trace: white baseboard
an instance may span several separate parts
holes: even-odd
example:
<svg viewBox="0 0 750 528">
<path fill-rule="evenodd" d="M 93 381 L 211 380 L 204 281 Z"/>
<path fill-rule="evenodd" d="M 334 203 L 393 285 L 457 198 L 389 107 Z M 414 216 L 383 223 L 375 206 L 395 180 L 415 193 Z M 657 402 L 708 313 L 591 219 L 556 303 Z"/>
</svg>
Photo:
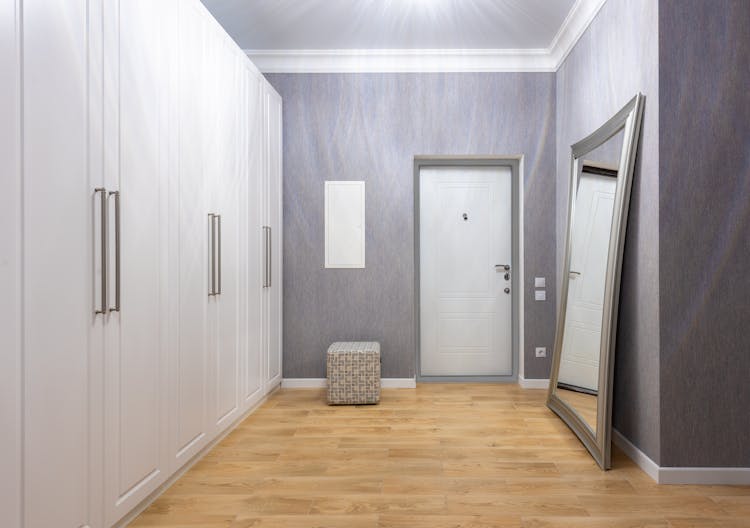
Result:
<svg viewBox="0 0 750 528">
<path fill-rule="evenodd" d="M 715 468 L 705 467 L 661 467 L 634 445 L 617 430 L 613 429 L 612 434 L 613 442 L 648 475 L 659 484 L 683 484 L 706 485 L 750 485 L 750 468 L 736 467 Z"/>
<path fill-rule="evenodd" d="M 300 388 L 327 388 L 327 378 L 282 378 L 281 387 L 293 389 Z"/>
<path fill-rule="evenodd" d="M 527 379 L 519 375 L 518 382 L 519 386 L 524 389 L 542 389 L 547 390 L 549 385 L 549 379 Z"/>
<path fill-rule="evenodd" d="M 327 387 L 327 378 L 284 378 L 281 383 L 281 388 L 323 388 Z M 407 388 L 412 389 L 416 388 L 416 382 L 415 378 L 381 378 L 381 388 Z"/>
<path fill-rule="evenodd" d="M 381 378 L 381 388 L 399 388 L 416 389 L 416 378 Z"/>
<path fill-rule="evenodd" d="M 612 442 L 617 446 L 638 466 L 650 477 L 655 481 L 659 483 L 659 466 L 643 452 L 633 444 L 617 430 L 612 428 Z"/>
</svg>

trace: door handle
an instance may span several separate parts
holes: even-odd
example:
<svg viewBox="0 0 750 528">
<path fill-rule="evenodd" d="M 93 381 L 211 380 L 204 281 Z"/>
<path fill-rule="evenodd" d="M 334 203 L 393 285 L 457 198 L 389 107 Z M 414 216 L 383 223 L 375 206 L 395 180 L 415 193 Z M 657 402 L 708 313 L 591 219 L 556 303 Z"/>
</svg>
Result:
<svg viewBox="0 0 750 528">
<path fill-rule="evenodd" d="M 107 293 L 108 285 L 108 244 L 107 240 L 108 224 L 108 196 L 105 188 L 94 188 L 95 194 L 100 192 L 100 227 L 101 231 L 100 235 L 101 253 L 101 302 L 100 309 L 95 310 L 95 314 L 108 314 L 109 309 Z"/>
<path fill-rule="evenodd" d="M 270 272 L 271 260 L 270 252 L 271 246 L 271 230 L 270 226 L 264 226 L 262 227 L 264 234 L 264 259 L 263 282 L 263 287 L 267 288 L 271 286 L 271 270 Z"/>
<path fill-rule="evenodd" d="M 496 270 L 510 271 L 511 267 L 509 264 L 496 264 L 495 267 Z"/>
<path fill-rule="evenodd" d="M 110 311 L 120 312 L 120 308 L 121 290 L 120 286 L 121 282 L 121 268 L 120 264 L 121 258 L 121 238 L 120 191 L 112 191 L 107 194 L 110 196 L 114 196 L 115 200 L 115 283 L 115 302 L 114 307 L 110 307 Z"/>
<path fill-rule="evenodd" d="M 267 251 L 268 259 L 268 263 L 267 267 L 268 273 L 268 288 L 272 287 L 272 231 L 272 227 L 268 225 L 268 247 Z"/>
<path fill-rule="evenodd" d="M 220 295 L 222 292 L 222 242 L 221 219 L 221 215 L 217 214 L 213 217 L 217 225 L 217 287 L 215 291 L 215 295 Z"/>
<path fill-rule="evenodd" d="M 580 272 L 574 271 L 569 271 L 569 274 L 573 276 L 580 276 L 581 274 Z"/>
<path fill-rule="evenodd" d="M 216 291 L 216 271 L 215 260 L 216 248 L 215 225 L 214 219 L 215 215 L 214 213 L 208 213 L 209 229 L 209 272 L 210 280 L 208 296 L 214 296 Z"/>
</svg>

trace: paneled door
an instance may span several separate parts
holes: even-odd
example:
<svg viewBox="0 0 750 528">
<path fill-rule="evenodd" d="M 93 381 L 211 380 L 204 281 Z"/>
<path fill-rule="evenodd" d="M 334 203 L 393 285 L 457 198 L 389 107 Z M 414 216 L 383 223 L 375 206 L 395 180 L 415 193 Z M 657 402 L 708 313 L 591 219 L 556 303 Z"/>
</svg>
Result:
<svg viewBox="0 0 750 528">
<path fill-rule="evenodd" d="M 268 100 L 268 213 L 270 231 L 269 252 L 270 250 L 268 283 L 269 287 L 269 299 L 268 380 L 269 387 L 274 387 L 281 381 L 282 357 L 282 233 L 282 141 L 281 133 L 282 127 L 282 100 L 273 90 L 269 90 Z"/>
<path fill-rule="evenodd" d="M 24 404 L 23 425 L 23 516 L 25 528 L 77 528 L 95 525 L 89 508 L 98 496 L 98 484 L 92 481 L 98 452 L 93 433 L 96 428 L 91 396 L 96 389 L 104 317 L 94 312 L 101 310 L 99 224 L 99 176 L 89 164 L 89 111 L 95 108 L 87 99 L 89 52 L 92 31 L 88 2 L 81 0 L 29 0 L 22 2 L 23 115 L 23 300 Z"/>
<path fill-rule="evenodd" d="M 207 150 L 205 162 L 209 201 L 207 210 L 210 215 L 209 271 L 210 293 L 208 301 L 210 340 L 209 347 L 211 381 L 210 413 L 211 425 L 217 432 L 230 425 L 240 410 L 239 398 L 240 350 L 240 300 L 243 293 L 240 287 L 240 263 L 241 247 L 244 243 L 240 215 L 240 201 L 243 196 L 244 174 L 244 153 L 240 147 L 243 140 L 239 121 L 246 118 L 240 94 L 243 85 L 241 73 L 242 67 L 236 46 L 217 24 L 209 24 L 206 45 L 206 76 L 208 89 L 205 100 L 209 108 L 206 114 Z"/>
<path fill-rule="evenodd" d="M 242 123 L 245 130 L 247 157 L 245 196 L 245 224 L 247 228 L 247 243 L 244 264 L 246 291 L 244 317 L 246 322 L 243 351 L 242 372 L 243 407 L 246 409 L 253 406 L 263 395 L 264 379 L 263 372 L 263 343 L 264 335 L 262 328 L 264 245 L 264 210 L 262 200 L 264 145 L 262 138 L 263 128 L 263 108 L 264 94 L 262 90 L 262 76 L 252 65 L 245 63 L 244 68 L 246 83 L 246 113 L 247 119 Z"/>
<path fill-rule="evenodd" d="M 162 483 L 169 471 L 167 444 L 168 422 L 167 393 L 168 309 L 168 227 L 167 222 L 168 200 L 168 125 L 165 50 L 171 37 L 172 9 L 176 9 L 175 1 L 127 0 L 107 0 L 103 5 L 103 35 L 105 180 L 109 217 L 109 296 L 110 312 L 107 316 L 104 376 L 104 476 L 105 524 L 109 526 L 121 518 Z"/>
<path fill-rule="evenodd" d="M 177 264 L 177 292 L 175 309 L 176 343 L 170 359 L 170 452 L 173 470 L 181 466 L 201 450 L 208 442 L 210 426 L 209 397 L 210 368 L 207 321 L 209 290 L 209 210 L 207 177 L 205 173 L 206 142 L 209 131 L 204 129 L 208 86 L 206 67 L 207 16 L 199 2 L 179 2 L 176 86 L 177 98 L 174 119 L 179 130 L 176 143 L 175 180 L 177 198 L 172 209 L 176 211 L 176 243 L 173 250 Z"/>
<path fill-rule="evenodd" d="M 575 199 L 575 222 L 581 224 L 572 229 L 570 273 L 563 348 L 566 352 L 561 359 L 558 382 L 573 388 L 591 392 L 598 392 L 599 359 L 606 269 L 617 177 L 581 172 Z"/>
<path fill-rule="evenodd" d="M 263 131 L 264 147 L 264 167 L 262 184 L 261 201 L 263 223 L 261 229 L 263 237 L 262 322 L 264 361 L 264 385 L 267 393 L 281 381 L 282 312 L 281 281 L 282 264 L 281 259 L 282 244 L 281 235 L 282 228 L 281 131 L 281 97 L 264 81 L 263 90 L 264 127 Z"/>
<path fill-rule="evenodd" d="M 511 169 L 506 167 L 459 167 L 424 167 L 420 171 L 420 375 L 425 376 L 487 376 L 512 375 L 512 296 L 510 274 L 512 239 Z"/>
</svg>

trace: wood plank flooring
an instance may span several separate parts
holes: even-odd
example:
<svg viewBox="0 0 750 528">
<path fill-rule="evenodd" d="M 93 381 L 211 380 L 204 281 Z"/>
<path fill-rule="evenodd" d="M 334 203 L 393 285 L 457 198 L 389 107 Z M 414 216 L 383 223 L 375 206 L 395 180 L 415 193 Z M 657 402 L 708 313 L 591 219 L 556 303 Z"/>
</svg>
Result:
<svg viewBox="0 0 750 528">
<path fill-rule="evenodd" d="M 614 470 L 602 473 L 572 433 L 545 405 L 546 390 L 522 390 L 516 385 L 477 384 L 419 384 L 417 389 L 384 390 L 379 406 L 328 407 L 322 390 L 279 390 L 135 520 L 131 527 L 242 528 L 487 528 L 491 527 L 558 528 L 727 528 L 750 527 L 750 487 L 708 486 L 658 486 L 619 451 L 614 451 Z"/>
</svg>

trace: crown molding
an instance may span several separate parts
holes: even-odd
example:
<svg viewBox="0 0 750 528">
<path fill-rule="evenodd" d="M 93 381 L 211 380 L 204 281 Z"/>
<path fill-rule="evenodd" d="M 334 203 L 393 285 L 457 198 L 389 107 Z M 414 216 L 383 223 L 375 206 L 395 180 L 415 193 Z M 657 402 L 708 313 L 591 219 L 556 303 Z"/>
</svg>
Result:
<svg viewBox="0 0 750 528">
<path fill-rule="evenodd" d="M 574 4 L 548 48 L 538 49 L 378 49 L 292 50 L 243 50 L 262 73 L 391 73 L 414 72 L 555 72 L 559 67 L 593 20 L 606 0 L 577 0 Z"/>
<path fill-rule="evenodd" d="M 557 71 L 596 16 L 607 0 L 577 0 L 574 4 L 551 43 L 549 49 L 550 60 L 554 65 L 554 71 Z"/>
<path fill-rule="evenodd" d="M 246 50 L 247 54 L 263 73 L 389 73 L 412 72 L 508 72 L 531 71 L 552 71 L 548 50 L 540 49 L 511 50 L 505 49 L 499 50 L 479 49 L 475 50 L 439 49 L 387 49 L 381 50 L 364 49 L 360 50 Z"/>
</svg>

